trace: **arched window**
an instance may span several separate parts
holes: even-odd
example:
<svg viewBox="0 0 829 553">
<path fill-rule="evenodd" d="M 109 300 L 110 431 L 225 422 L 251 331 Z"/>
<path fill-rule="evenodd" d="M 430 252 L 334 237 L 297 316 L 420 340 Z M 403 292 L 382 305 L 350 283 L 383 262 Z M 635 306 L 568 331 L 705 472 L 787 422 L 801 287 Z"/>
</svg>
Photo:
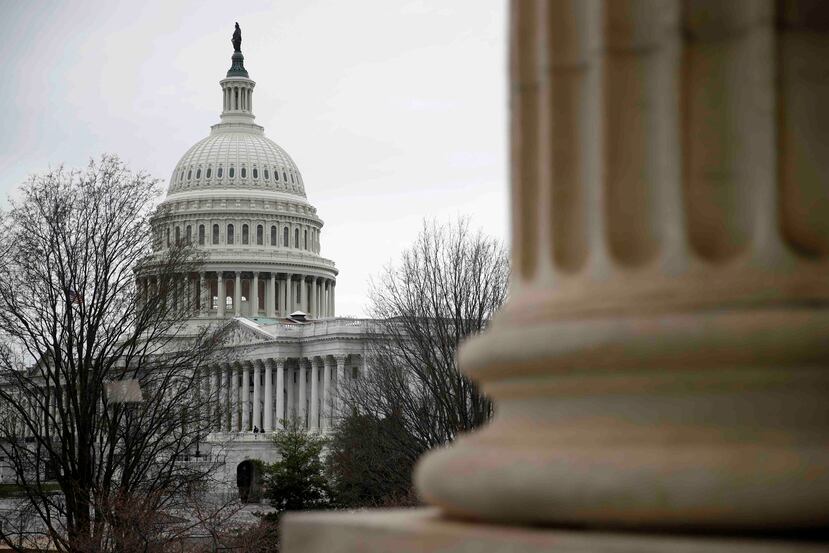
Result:
<svg viewBox="0 0 829 553">
<path fill-rule="evenodd" d="M 277 227 L 272 225 L 271 230 L 271 235 L 270 242 L 271 246 L 277 246 Z"/>
<path fill-rule="evenodd" d="M 253 168 L 252 173 L 253 178 L 256 179 L 258 178 L 258 172 L 257 168 Z"/>
<path fill-rule="evenodd" d="M 175 244 L 178 245 L 181 243 L 181 232 L 180 227 L 176 226 L 175 229 Z"/>
<path fill-rule="evenodd" d="M 299 247 L 299 228 L 295 229 L 295 233 L 294 239 L 295 245 L 294 247 L 298 249 Z"/>
<path fill-rule="evenodd" d="M 229 178 L 233 178 L 235 172 L 234 167 L 230 167 L 229 172 Z"/>
<path fill-rule="evenodd" d="M 295 183 L 294 178 L 294 174 L 292 173 L 290 173 L 291 183 L 293 184 Z"/>
<path fill-rule="evenodd" d="M 264 169 L 264 179 L 267 180 L 269 179 L 269 173 L 268 169 Z"/>
<path fill-rule="evenodd" d="M 211 168 L 208 168 L 206 172 L 206 178 L 209 179 L 211 178 Z"/>
<path fill-rule="evenodd" d="M 192 170 L 188 170 L 188 174 L 187 177 L 188 181 L 191 180 L 192 176 Z"/>
<path fill-rule="evenodd" d="M 219 244 L 219 226 L 218 224 L 214 224 L 212 228 L 212 242 L 215 246 Z"/>
<path fill-rule="evenodd" d="M 274 168 L 274 177 L 276 181 L 279 181 L 279 173 L 278 169 Z"/>
<path fill-rule="evenodd" d="M 166 246 L 169 248 L 171 244 L 170 235 L 170 230 L 168 227 L 166 230 Z"/>
<path fill-rule="evenodd" d="M 246 178 L 246 169 L 244 166 L 241 170 L 241 178 Z"/>
<path fill-rule="evenodd" d="M 304 230 L 304 249 L 308 250 L 308 231 L 306 230 Z"/>
<path fill-rule="evenodd" d="M 198 241 L 199 245 L 204 245 L 205 243 L 205 226 L 203 225 L 199 225 L 198 236 Z"/>
<path fill-rule="evenodd" d="M 202 169 L 198 168 L 196 174 L 196 179 L 197 179 L 201 178 L 201 170 Z"/>
<path fill-rule="evenodd" d="M 289 231 L 287 227 L 283 227 L 283 246 L 288 248 L 289 244 Z"/>
<path fill-rule="evenodd" d="M 257 225 L 257 236 L 256 234 L 257 245 L 263 245 L 263 226 L 261 225 Z"/>
<path fill-rule="evenodd" d="M 249 228 L 247 224 L 243 224 L 242 231 L 242 244 L 244 245 L 248 245 L 249 243 Z"/>
<path fill-rule="evenodd" d="M 184 170 L 180 171 L 180 182 L 183 182 L 184 178 L 184 171 L 182 171 Z"/>
<path fill-rule="evenodd" d="M 192 229 L 191 225 L 187 225 L 186 228 L 186 243 L 191 245 L 192 241 Z"/>
<path fill-rule="evenodd" d="M 218 178 L 221 178 L 223 174 L 223 168 L 221 167 L 219 167 L 217 171 L 217 174 Z"/>
<path fill-rule="evenodd" d="M 231 246 L 234 242 L 234 225 L 232 224 L 228 224 L 227 227 L 227 244 Z"/>
<path fill-rule="evenodd" d="M 287 182 L 287 176 L 285 172 L 283 171 L 282 175 L 283 177 L 283 181 Z"/>
</svg>

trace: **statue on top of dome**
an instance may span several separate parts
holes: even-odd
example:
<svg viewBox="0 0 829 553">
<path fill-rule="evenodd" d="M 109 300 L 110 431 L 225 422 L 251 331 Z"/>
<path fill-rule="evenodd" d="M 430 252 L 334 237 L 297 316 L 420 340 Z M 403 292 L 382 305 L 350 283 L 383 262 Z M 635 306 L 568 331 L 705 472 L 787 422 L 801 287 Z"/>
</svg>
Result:
<svg viewBox="0 0 829 553">
<path fill-rule="evenodd" d="M 241 52 L 241 44 L 242 40 L 241 35 L 241 30 L 237 21 L 235 24 L 235 28 L 234 32 L 232 36 L 232 43 L 234 47 L 234 52 Z"/>
</svg>

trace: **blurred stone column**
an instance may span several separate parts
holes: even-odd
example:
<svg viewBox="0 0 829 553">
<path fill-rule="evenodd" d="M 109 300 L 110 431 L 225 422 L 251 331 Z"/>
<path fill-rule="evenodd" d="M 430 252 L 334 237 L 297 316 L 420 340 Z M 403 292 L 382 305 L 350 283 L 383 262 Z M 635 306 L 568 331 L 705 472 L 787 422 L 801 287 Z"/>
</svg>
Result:
<svg viewBox="0 0 829 553">
<path fill-rule="evenodd" d="M 420 494 L 448 515 L 501 523 L 755 532 L 815 530 L 829 525 L 829 210 L 829 3 L 799 1 L 515 1 L 511 3 L 511 66 L 513 271 L 509 301 L 485 334 L 462 347 L 459 366 L 496 401 L 496 417 L 486 428 L 425 457 L 415 475 Z"/>
<path fill-rule="evenodd" d="M 309 429 L 316 432 L 319 428 L 319 363 L 318 358 L 315 357 L 310 359 L 311 370 L 310 375 L 311 380 L 310 413 L 310 420 Z"/>
</svg>

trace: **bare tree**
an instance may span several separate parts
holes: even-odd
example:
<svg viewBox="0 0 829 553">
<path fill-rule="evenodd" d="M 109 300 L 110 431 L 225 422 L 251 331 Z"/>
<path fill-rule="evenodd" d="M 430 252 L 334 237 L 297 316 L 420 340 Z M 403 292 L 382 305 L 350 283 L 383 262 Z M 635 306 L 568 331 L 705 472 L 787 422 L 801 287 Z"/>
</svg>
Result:
<svg viewBox="0 0 829 553">
<path fill-rule="evenodd" d="M 393 441 L 394 446 L 406 455 L 410 466 L 423 451 L 452 440 L 458 433 L 471 430 L 486 421 L 491 415 L 491 403 L 469 379 L 460 374 L 456 365 L 456 351 L 462 340 L 483 330 L 505 299 L 509 274 L 508 255 L 503 246 L 496 240 L 469 229 L 468 221 L 462 219 L 451 224 L 424 223 L 416 242 L 404 252 L 398 264 L 387 267 L 371 288 L 372 315 L 379 320 L 377 331 L 370 341 L 369 369 L 359 378 L 352 380 L 344 401 L 345 415 L 349 412 L 395 421 L 394 425 L 384 425 L 384 439 Z"/>
<path fill-rule="evenodd" d="M 0 447 L 40 524 L 37 531 L 59 551 L 123 551 L 135 538 L 130 522 L 137 513 L 156 513 L 175 504 L 180 496 L 204 485 L 216 467 L 211 461 L 187 462 L 209 431 L 210 417 L 205 416 L 209 397 L 198 390 L 197 371 L 217 354 L 220 330 L 195 329 L 185 323 L 196 299 L 184 283 L 201 262 L 197 253 L 188 243 L 154 250 L 150 222 L 159 187 L 147 174 L 130 172 L 116 157 L 106 156 L 83 171 L 59 169 L 31 178 L 22 189 L 22 199 L 0 216 L 0 435 Z M 119 391 L 118 383 L 133 382 L 140 388 L 141 402 L 132 402 Z M 136 275 L 151 276 L 149 287 L 136 287 Z M 14 548 L 16 538 L 0 531 L 0 539 Z M 49 489 L 46 481 L 57 482 L 59 494 Z"/>
</svg>

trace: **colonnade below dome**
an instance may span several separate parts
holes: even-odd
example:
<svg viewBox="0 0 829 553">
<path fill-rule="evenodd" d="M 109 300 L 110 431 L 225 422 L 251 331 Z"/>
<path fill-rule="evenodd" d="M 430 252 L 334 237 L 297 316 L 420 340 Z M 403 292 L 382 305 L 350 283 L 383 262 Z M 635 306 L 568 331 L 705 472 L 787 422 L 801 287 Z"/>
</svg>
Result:
<svg viewBox="0 0 829 553">
<path fill-rule="evenodd" d="M 236 271 L 214 270 L 182 274 L 170 297 L 183 309 L 190 309 L 195 316 L 219 318 L 238 316 L 251 317 L 287 317 L 298 309 L 312 318 L 335 317 L 335 279 L 330 277 L 282 271 Z M 159 278 L 154 275 L 138 276 L 138 285 L 145 297 L 160 285 Z"/>
</svg>

